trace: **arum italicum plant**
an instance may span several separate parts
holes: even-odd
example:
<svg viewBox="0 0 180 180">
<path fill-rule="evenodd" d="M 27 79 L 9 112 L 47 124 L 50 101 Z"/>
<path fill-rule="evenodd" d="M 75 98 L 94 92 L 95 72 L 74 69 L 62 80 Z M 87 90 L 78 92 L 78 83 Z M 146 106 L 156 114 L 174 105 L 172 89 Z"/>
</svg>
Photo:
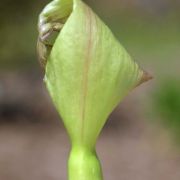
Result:
<svg viewBox="0 0 180 180">
<path fill-rule="evenodd" d="M 96 153 L 95 147 L 97 139 L 109 115 L 127 93 L 140 84 L 150 78 L 147 73 L 140 69 L 138 65 L 134 62 L 126 51 L 113 35 L 109 29 L 102 21 L 92 10 L 92 9 L 81 0 L 54 0 L 46 6 L 39 16 L 38 29 L 39 27 L 38 50 L 40 61 L 45 70 L 45 83 L 52 99 L 56 107 L 62 118 L 70 138 L 72 147 L 69 158 L 68 165 L 68 176 L 69 180 L 103 180 L 101 166 Z"/>
</svg>

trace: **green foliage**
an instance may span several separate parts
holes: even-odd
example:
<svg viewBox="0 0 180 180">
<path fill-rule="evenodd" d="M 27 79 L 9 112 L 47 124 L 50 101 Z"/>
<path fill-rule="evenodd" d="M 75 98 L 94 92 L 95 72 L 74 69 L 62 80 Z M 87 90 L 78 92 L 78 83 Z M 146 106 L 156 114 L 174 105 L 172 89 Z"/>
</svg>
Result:
<svg viewBox="0 0 180 180">
<path fill-rule="evenodd" d="M 171 79 L 171 80 L 166 81 L 157 91 L 155 94 L 154 101 L 155 99 L 155 105 L 156 111 L 160 116 L 161 121 L 169 130 L 173 130 L 171 132 L 176 135 L 178 135 L 178 139 L 179 138 L 180 132 L 180 81 L 178 80 Z"/>
</svg>

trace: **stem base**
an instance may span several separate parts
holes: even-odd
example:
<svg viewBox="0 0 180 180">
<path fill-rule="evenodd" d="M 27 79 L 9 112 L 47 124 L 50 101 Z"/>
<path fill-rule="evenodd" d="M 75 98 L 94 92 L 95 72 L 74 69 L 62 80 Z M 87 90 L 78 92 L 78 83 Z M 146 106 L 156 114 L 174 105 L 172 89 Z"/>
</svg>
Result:
<svg viewBox="0 0 180 180">
<path fill-rule="evenodd" d="M 84 148 L 78 147 L 73 147 L 70 153 L 70 155 L 68 163 L 68 167 L 69 171 L 68 176 L 69 176 L 69 180 L 103 180 L 102 176 L 102 172 L 100 163 L 95 151 L 96 150 L 92 151 Z"/>
</svg>

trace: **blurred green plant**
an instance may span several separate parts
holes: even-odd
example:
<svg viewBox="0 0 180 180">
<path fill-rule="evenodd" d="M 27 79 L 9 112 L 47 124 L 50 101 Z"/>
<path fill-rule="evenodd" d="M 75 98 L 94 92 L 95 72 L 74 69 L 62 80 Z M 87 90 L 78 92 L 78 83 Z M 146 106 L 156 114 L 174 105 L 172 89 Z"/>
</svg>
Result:
<svg viewBox="0 0 180 180">
<path fill-rule="evenodd" d="M 156 113 L 159 115 L 161 123 L 174 135 L 175 135 L 176 139 L 180 142 L 180 99 L 180 81 L 178 80 L 171 79 L 166 81 L 162 84 L 162 85 L 156 92 L 154 97 L 155 109 Z"/>
</svg>

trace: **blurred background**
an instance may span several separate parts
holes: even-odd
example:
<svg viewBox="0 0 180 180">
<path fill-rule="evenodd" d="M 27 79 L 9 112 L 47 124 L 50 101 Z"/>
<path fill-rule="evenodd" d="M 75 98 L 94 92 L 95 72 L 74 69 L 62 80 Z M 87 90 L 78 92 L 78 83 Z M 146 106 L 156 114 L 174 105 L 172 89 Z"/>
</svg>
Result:
<svg viewBox="0 0 180 180">
<path fill-rule="evenodd" d="M 129 94 L 111 115 L 99 139 L 97 146 L 97 150 L 102 163 L 105 180 L 180 180 L 180 174 L 180 61 L 180 0 L 88 0 L 86 1 L 112 30 L 116 36 L 139 64 L 155 77 L 149 82 L 142 85 Z M 68 139 L 62 123 L 51 101 L 43 83 L 43 73 L 37 60 L 36 50 L 37 28 L 37 23 L 38 15 L 42 9 L 49 1 L 31 0 L 32 1 L 20 0 L 1 0 L 0 7 L 0 37 L 1 41 L 0 46 L 0 179 L 5 180 L 66 180 L 66 162 L 70 147 Z"/>
</svg>

